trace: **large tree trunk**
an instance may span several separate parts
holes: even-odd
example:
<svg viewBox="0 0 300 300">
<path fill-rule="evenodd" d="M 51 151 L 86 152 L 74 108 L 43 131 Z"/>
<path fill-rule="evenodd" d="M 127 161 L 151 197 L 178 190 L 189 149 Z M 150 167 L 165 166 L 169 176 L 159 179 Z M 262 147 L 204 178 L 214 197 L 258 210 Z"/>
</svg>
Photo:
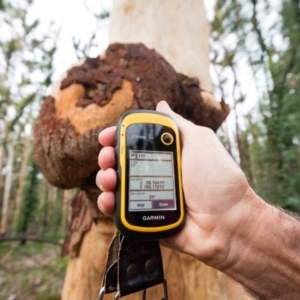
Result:
<svg viewBox="0 0 300 300">
<path fill-rule="evenodd" d="M 243 289 L 229 278 L 197 261 L 186 255 L 179 254 L 179 253 L 166 248 L 162 248 L 165 276 L 168 282 L 169 299 L 173 300 L 196 299 L 231 300 L 248 299 Z M 97 224 L 93 222 L 90 229 L 85 235 L 80 250 L 79 256 L 70 259 L 65 279 L 62 299 L 82 300 L 87 299 L 97 299 L 97 296 L 105 266 L 107 253 L 114 231 L 114 226 L 112 220 L 108 219 L 104 219 Z M 151 288 L 147 292 L 147 299 L 161 299 L 163 295 L 163 291 L 162 286 L 156 286 Z M 124 297 L 124 299 L 137 300 L 143 299 L 140 292 Z M 114 300 L 114 293 L 105 296 L 106 300 Z"/>
<path fill-rule="evenodd" d="M 191 77 L 195 77 L 199 79 L 204 101 L 215 110 L 223 110 L 222 105 L 215 100 L 210 93 L 204 92 L 202 90 L 212 92 L 212 85 L 209 73 L 209 49 L 208 45 L 209 27 L 205 14 L 203 2 L 199 0 L 177 1 L 157 0 L 148 1 L 130 0 L 114 0 L 113 9 L 111 15 L 111 21 L 110 42 L 135 43 L 144 43 L 148 48 L 153 48 L 160 54 L 179 72 Z M 191 257 L 164 248 L 162 249 L 165 275 L 169 283 L 169 291 L 170 299 L 214 299 L 219 300 L 246 299 L 243 288 L 224 275 L 202 264 Z M 89 228 L 83 238 L 78 255 L 70 259 L 63 291 L 63 299 L 81 300 L 86 299 L 96 299 L 104 269 L 106 255 L 113 232 L 113 223 L 105 219 L 100 219 Z M 148 294 L 149 299 L 158 299 L 163 295 L 161 287 L 153 287 Z M 141 299 L 140 293 L 125 297 L 125 299 Z M 85 217 L 80 216 L 81 223 L 87 222 Z M 105 299 L 113 299 L 112 296 L 106 296 Z"/>
</svg>

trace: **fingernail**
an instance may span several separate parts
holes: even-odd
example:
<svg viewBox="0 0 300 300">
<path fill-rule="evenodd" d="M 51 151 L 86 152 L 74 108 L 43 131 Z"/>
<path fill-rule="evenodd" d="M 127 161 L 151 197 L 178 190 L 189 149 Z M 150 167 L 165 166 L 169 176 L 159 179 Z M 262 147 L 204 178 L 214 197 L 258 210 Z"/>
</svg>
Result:
<svg viewBox="0 0 300 300">
<path fill-rule="evenodd" d="M 97 174 L 96 177 L 96 184 L 101 191 L 103 191 L 103 186 L 102 188 L 101 182 L 102 170 L 100 169 Z"/>
<path fill-rule="evenodd" d="M 99 200 L 98 207 L 101 212 L 103 211 L 103 207 L 101 202 Z"/>
</svg>

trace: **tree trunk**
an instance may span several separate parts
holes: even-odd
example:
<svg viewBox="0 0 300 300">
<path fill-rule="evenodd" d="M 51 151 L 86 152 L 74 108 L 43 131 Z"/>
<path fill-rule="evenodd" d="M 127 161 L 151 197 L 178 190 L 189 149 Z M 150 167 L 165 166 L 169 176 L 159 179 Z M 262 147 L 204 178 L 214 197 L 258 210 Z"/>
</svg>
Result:
<svg viewBox="0 0 300 300">
<path fill-rule="evenodd" d="M 14 148 L 14 140 L 12 140 L 12 141 L 8 143 L 7 149 L 8 151 L 8 155 L 6 167 L 7 171 L 5 178 L 4 187 L 3 199 L 1 215 L 0 235 L 4 235 L 5 234 L 7 230 L 8 212 L 9 201 L 10 193 L 12 182 L 13 168 Z"/>
<path fill-rule="evenodd" d="M 228 300 L 249 299 L 243 289 L 229 278 L 186 255 L 180 254 L 178 252 L 165 248 L 161 248 L 163 257 L 164 268 L 165 276 L 168 282 L 169 299 L 177 300 L 190 299 L 201 299 Z M 112 220 L 108 219 L 103 219 L 99 224 L 93 223 L 89 231 L 85 234 L 80 251 L 79 256 L 70 259 L 65 279 L 62 299 L 97 299 L 98 294 L 105 266 L 107 253 L 114 231 L 114 226 Z M 161 285 L 147 289 L 147 299 L 161 299 L 163 295 L 163 290 Z M 143 297 L 140 291 L 134 294 L 126 296 L 121 299 L 139 300 Z M 114 300 L 114 292 L 105 296 L 105 300 Z"/>
<path fill-rule="evenodd" d="M 62 206 L 62 204 L 59 198 L 58 188 L 52 185 L 49 185 L 48 204 L 48 224 L 51 224 L 51 231 L 53 227 L 54 229 L 55 227 L 55 231 L 58 224 L 56 223 L 57 213 L 56 206 L 57 208 L 57 204 L 59 201 L 59 205 Z M 55 234 L 55 232 L 53 232 L 50 234 Z"/>
<path fill-rule="evenodd" d="M 21 166 L 19 172 L 19 178 L 17 194 L 15 202 L 14 221 L 15 224 L 17 219 L 19 217 L 21 204 L 22 200 L 22 194 L 24 187 L 25 180 L 26 174 L 26 169 L 28 161 L 30 151 L 31 147 L 31 138 L 29 137 L 25 137 L 24 140 L 23 150 L 22 155 L 22 159 Z"/>
<path fill-rule="evenodd" d="M 71 213 L 70 214 L 71 204 L 70 206 L 71 200 L 75 194 L 75 190 L 73 189 L 63 190 L 63 197 L 62 216 L 62 223 L 61 225 L 63 229 L 67 228 L 69 223 L 70 223 L 70 219 Z"/>
<path fill-rule="evenodd" d="M 209 48 L 208 41 L 210 30 L 202 0 L 190 0 L 186 1 L 178 0 L 171 1 L 163 0 L 142 1 L 134 0 L 114 0 L 111 15 L 110 38 L 110 43 L 118 42 L 125 43 L 143 43 L 149 48 L 154 49 L 168 61 L 174 68 L 177 72 L 182 73 L 188 76 L 198 78 L 202 89 L 212 92 L 212 84 L 209 73 Z"/>
<path fill-rule="evenodd" d="M 41 189 L 41 193 L 40 191 L 41 197 L 40 206 L 41 216 L 40 214 L 41 219 L 40 221 L 42 225 L 41 228 L 41 234 L 47 232 L 48 226 L 49 225 L 48 218 L 48 211 L 49 203 L 48 205 L 49 195 L 49 189 L 50 185 L 46 180 L 42 182 Z"/>
<path fill-rule="evenodd" d="M 0 194 L 1 194 L 3 186 L 3 178 L 2 171 L 4 164 L 5 157 L 4 142 L 6 138 L 6 121 L 4 120 L 2 120 L 0 124 L 4 127 L 2 128 L 0 128 L 1 132 L 0 139 Z M 2 202 L 3 201 L 0 201 L 0 206 Z"/>
<path fill-rule="evenodd" d="M 198 0 L 181 1 L 183 0 L 170 1 L 152 0 L 154 1 L 114 0 L 111 16 L 110 42 L 135 43 L 144 43 L 148 48 L 153 48 L 160 54 L 179 72 L 191 77 L 199 78 L 201 89 L 212 92 L 212 85 L 209 73 L 209 49 L 208 45 L 209 27 L 205 14 L 203 2 Z M 162 247 L 165 275 L 168 281 L 170 299 L 229 299 L 246 299 L 245 293 L 242 287 L 221 273 L 208 267 L 191 257 Z M 70 258 L 62 295 L 62 299 L 82 300 L 87 299 L 96 299 L 101 283 L 107 252 L 114 230 L 112 221 L 101 219 L 91 225 L 84 236 L 78 256 Z M 202 92 L 204 100 L 216 110 L 222 110 L 221 106 L 211 95 Z M 158 299 L 163 295 L 161 286 L 151 288 L 147 294 L 148 299 Z M 126 296 L 124 299 L 141 299 L 141 293 Z M 104 299 L 113 299 L 113 295 L 107 295 Z"/>
</svg>

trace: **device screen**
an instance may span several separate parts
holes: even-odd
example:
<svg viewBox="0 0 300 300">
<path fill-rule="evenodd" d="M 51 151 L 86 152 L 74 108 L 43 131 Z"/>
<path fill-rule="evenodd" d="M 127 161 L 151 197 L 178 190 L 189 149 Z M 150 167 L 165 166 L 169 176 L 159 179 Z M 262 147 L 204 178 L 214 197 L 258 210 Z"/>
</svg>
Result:
<svg viewBox="0 0 300 300">
<path fill-rule="evenodd" d="M 172 128 L 158 124 L 144 123 L 140 123 L 127 126 L 126 133 L 126 176 L 128 179 L 126 183 L 126 207 L 125 212 L 128 222 L 140 226 L 151 226 L 155 227 L 168 223 L 173 223 L 177 221 L 180 215 L 179 207 L 179 197 L 178 180 L 178 172 L 175 172 L 178 168 L 176 152 L 176 134 Z M 164 217 L 154 221 L 154 218 L 159 215 Z"/>
<path fill-rule="evenodd" d="M 172 210 L 176 210 L 176 198 L 174 176 L 174 163 L 173 152 L 169 151 L 129 150 L 129 189 L 128 194 L 129 204 L 128 211 L 151 211 Z"/>
</svg>

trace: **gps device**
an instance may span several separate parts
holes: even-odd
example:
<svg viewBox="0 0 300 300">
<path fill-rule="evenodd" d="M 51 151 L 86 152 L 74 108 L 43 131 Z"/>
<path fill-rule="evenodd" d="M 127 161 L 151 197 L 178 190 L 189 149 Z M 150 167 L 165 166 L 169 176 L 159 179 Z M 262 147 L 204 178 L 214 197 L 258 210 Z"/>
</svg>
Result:
<svg viewBox="0 0 300 300">
<path fill-rule="evenodd" d="M 117 126 L 116 139 L 116 154 L 117 176 L 115 222 L 120 233 L 128 237 L 139 239 L 158 239 L 170 236 L 180 231 L 184 223 L 184 203 L 182 187 L 180 137 L 176 124 L 170 116 L 159 112 L 147 110 L 131 110 L 122 115 Z"/>
</svg>

